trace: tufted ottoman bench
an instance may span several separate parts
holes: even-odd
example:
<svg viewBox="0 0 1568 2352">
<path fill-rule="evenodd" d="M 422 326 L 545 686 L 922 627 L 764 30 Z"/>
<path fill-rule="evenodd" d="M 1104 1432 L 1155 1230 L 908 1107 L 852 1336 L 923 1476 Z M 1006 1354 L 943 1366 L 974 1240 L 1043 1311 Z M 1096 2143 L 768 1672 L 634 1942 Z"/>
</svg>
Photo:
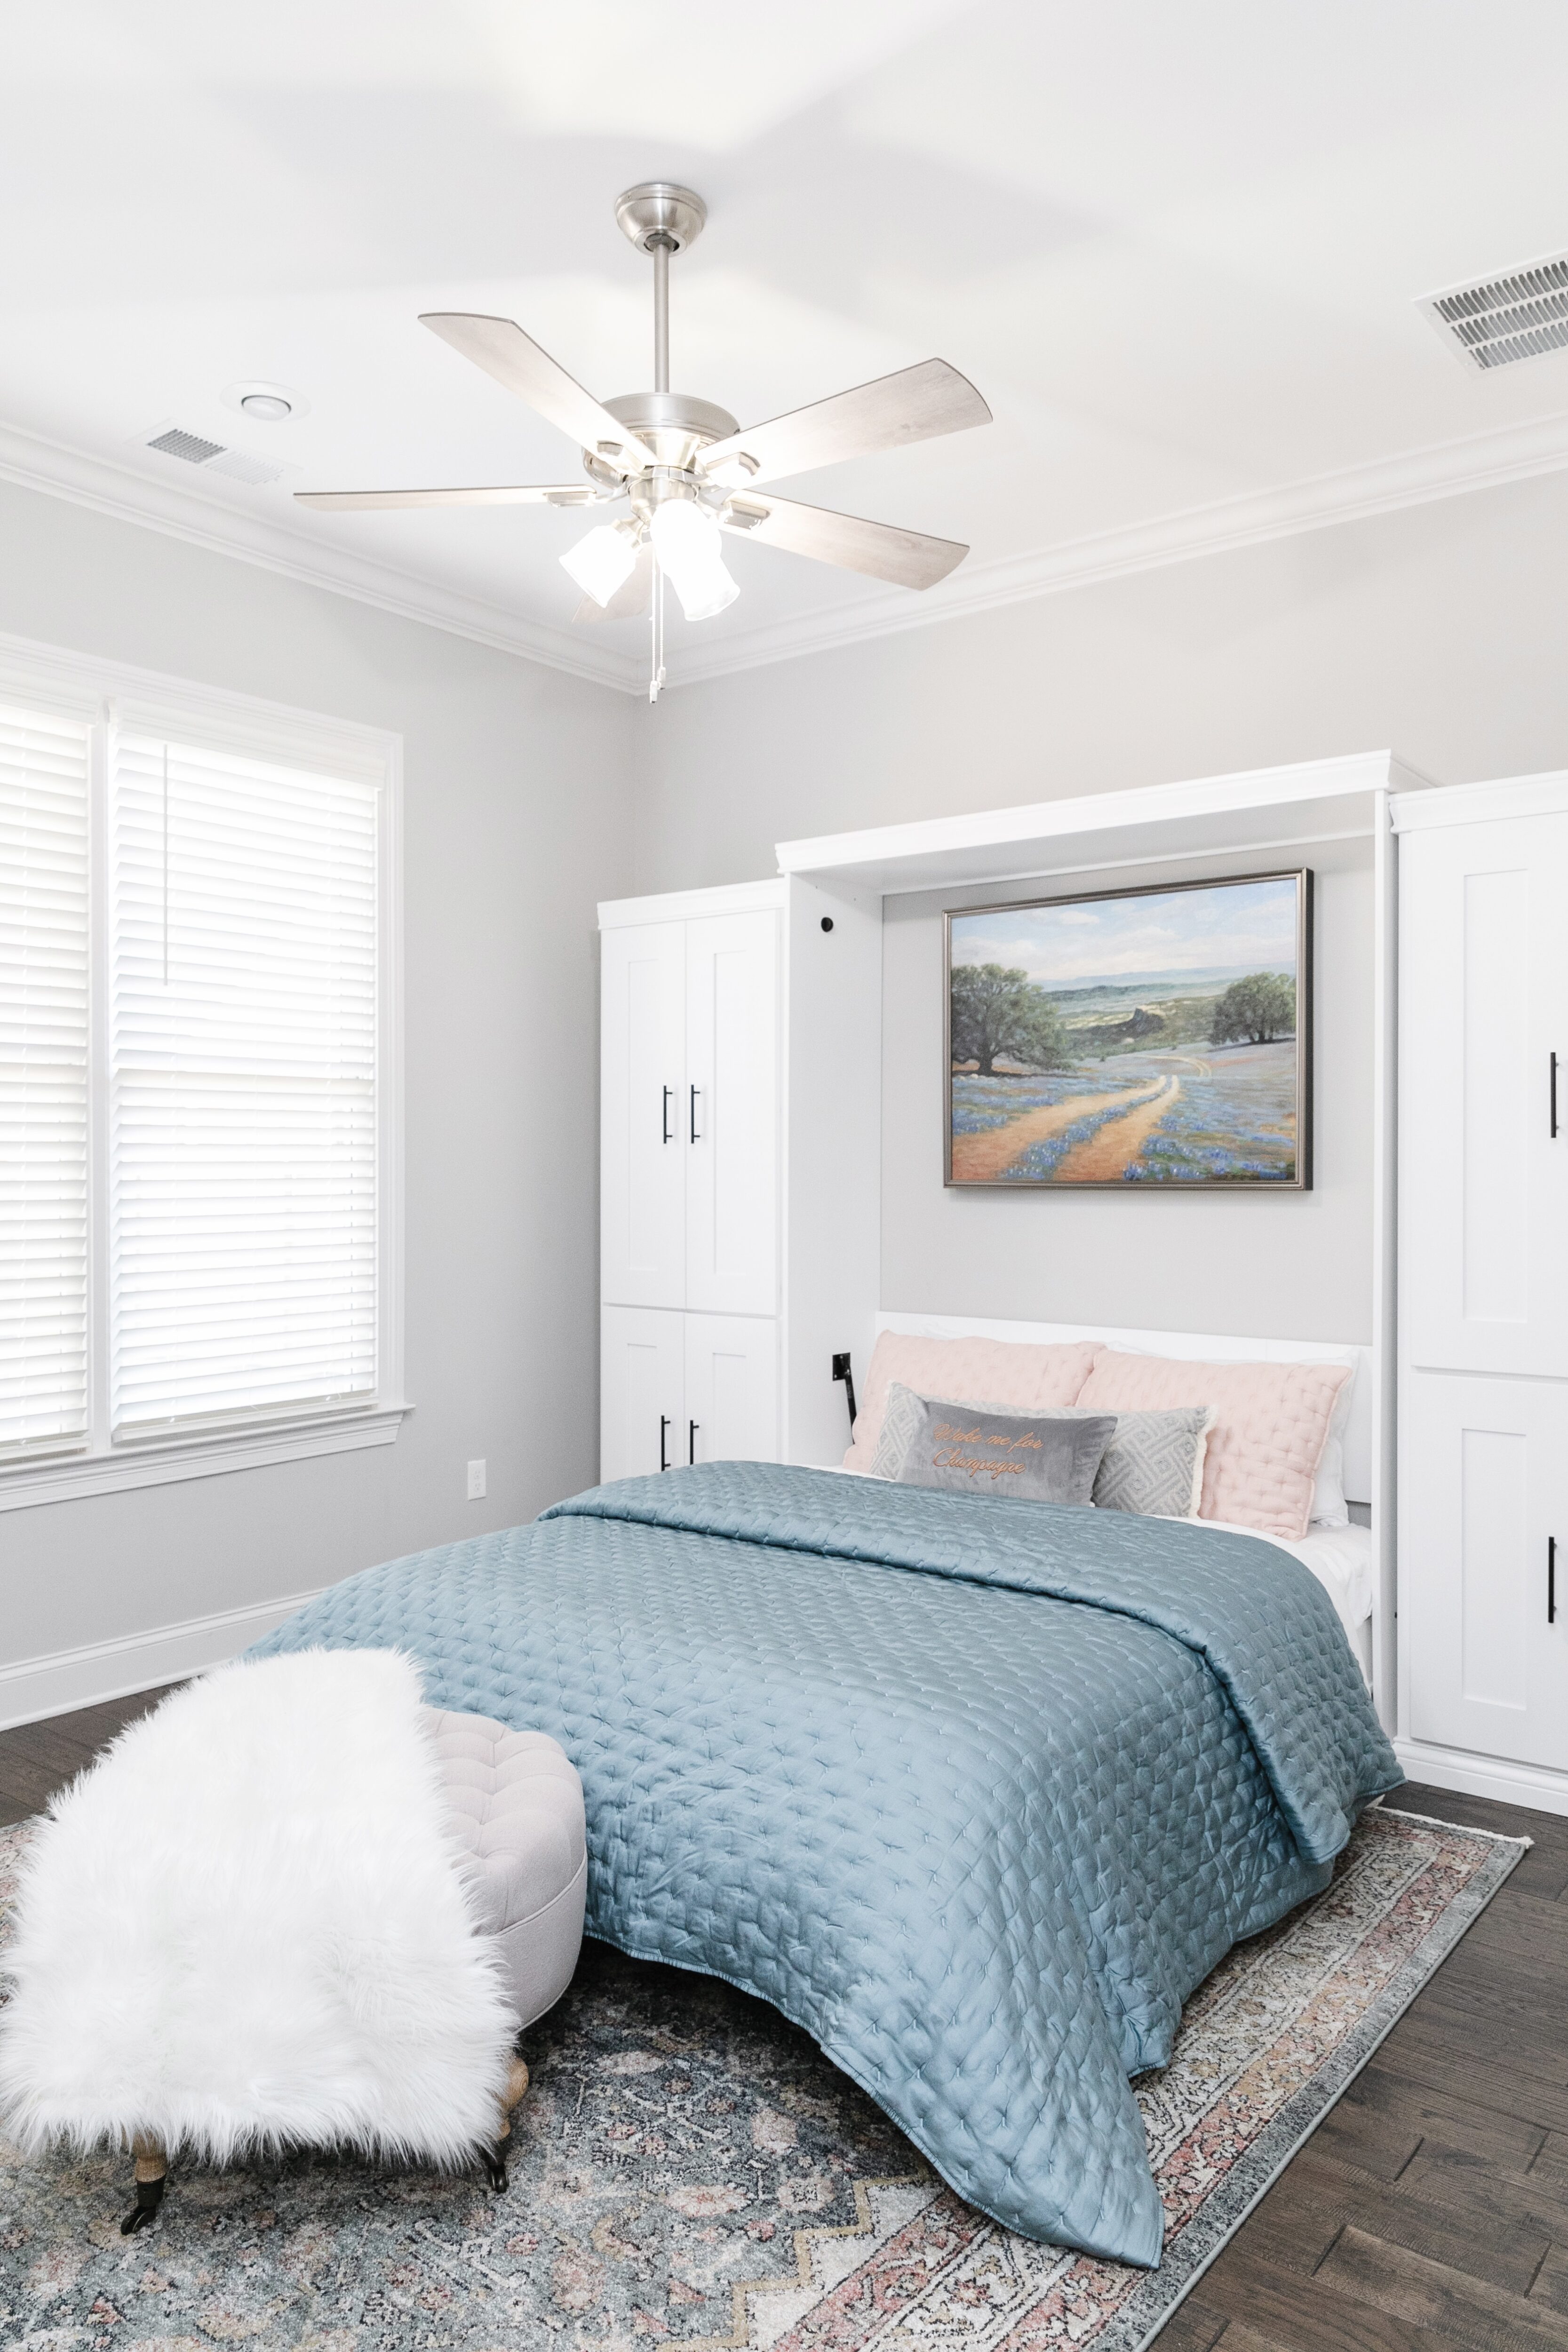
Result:
<svg viewBox="0 0 1568 2352">
<path fill-rule="evenodd" d="M 560 1999 L 574 1972 L 583 1936 L 587 1873 L 584 1801 L 578 1775 L 560 1745 L 542 1732 L 518 1732 L 482 1716 L 425 1709 L 424 1715 L 438 1756 L 452 1827 L 470 1862 L 469 1878 L 479 1931 L 493 1938 L 503 1958 L 520 2032 Z"/>
<path fill-rule="evenodd" d="M 450 1823 L 469 1862 L 468 1881 L 478 1931 L 493 1940 L 503 1959 L 508 1990 L 520 2032 L 559 2000 L 574 1973 L 583 1937 L 587 1873 L 584 1800 L 577 1772 L 558 1743 L 542 1732 L 518 1732 L 488 1717 L 426 1708 L 421 1711 L 438 1759 Z M 506 2153 L 512 2109 L 529 2086 L 526 2064 L 514 2057 L 496 2146 L 481 2152 L 492 2187 L 501 2192 L 507 2187 Z"/>
</svg>

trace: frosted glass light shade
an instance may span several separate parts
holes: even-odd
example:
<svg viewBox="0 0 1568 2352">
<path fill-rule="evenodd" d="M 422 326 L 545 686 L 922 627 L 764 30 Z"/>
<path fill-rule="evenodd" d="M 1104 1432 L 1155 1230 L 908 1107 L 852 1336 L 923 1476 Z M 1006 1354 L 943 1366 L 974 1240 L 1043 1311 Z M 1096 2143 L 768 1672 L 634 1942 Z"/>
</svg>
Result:
<svg viewBox="0 0 1568 2352">
<path fill-rule="evenodd" d="M 605 607 L 634 570 L 637 556 L 626 535 L 616 526 L 605 524 L 595 528 L 559 559 L 581 590 L 602 607 Z"/>
<path fill-rule="evenodd" d="M 657 508 L 650 522 L 650 533 L 660 567 L 673 583 L 688 620 L 710 618 L 727 607 L 739 595 L 739 588 L 722 562 L 721 532 L 711 519 L 688 499 L 671 499 Z"/>
</svg>

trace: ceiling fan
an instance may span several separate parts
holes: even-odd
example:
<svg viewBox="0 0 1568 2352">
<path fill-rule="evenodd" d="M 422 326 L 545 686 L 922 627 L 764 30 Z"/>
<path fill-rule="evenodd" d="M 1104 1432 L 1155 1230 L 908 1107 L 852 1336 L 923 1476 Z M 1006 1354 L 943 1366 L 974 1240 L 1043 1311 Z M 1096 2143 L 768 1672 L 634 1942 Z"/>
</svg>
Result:
<svg viewBox="0 0 1568 2352">
<path fill-rule="evenodd" d="M 702 231 L 707 206 L 691 190 L 658 181 L 626 191 L 615 206 L 622 232 L 654 261 L 654 391 L 598 403 L 511 320 L 459 313 L 426 313 L 420 321 L 581 445 L 585 480 L 557 485 L 294 493 L 300 504 L 334 511 L 537 503 L 571 509 L 629 504 L 620 519 L 598 524 L 560 559 L 582 593 L 577 622 L 652 615 L 652 700 L 663 684 L 663 586 L 668 578 L 690 621 L 713 616 L 740 593 L 722 560 L 721 533 L 727 530 L 902 586 L 925 590 L 947 575 L 968 552 L 967 545 L 779 498 L 763 486 L 775 478 L 991 422 L 989 406 L 963 374 L 933 358 L 743 431 L 723 408 L 668 389 L 668 263 Z"/>
</svg>

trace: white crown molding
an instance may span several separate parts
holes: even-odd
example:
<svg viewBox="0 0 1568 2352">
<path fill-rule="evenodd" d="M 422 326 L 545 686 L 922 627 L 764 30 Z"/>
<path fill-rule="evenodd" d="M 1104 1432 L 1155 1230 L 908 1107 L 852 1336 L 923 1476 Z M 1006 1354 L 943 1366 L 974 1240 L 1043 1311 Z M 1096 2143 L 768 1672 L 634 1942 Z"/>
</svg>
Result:
<svg viewBox="0 0 1568 2352">
<path fill-rule="evenodd" d="M 1568 812 L 1568 770 L 1531 776 L 1465 783 L 1413 793 L 1395 793 L 1391 803 L 1394 829 L 1398 834 L 1498 819 L 1557 814 Z"/>
<path fill-rule="evenodd" d="M 717 638 L 705 649 L 681 649 L 671 660 L 668 683 L 673 688 L 1234 549 L 1237 549 L 1568 468 L 1568 415 L 1558 415 L 1417 450 L 1247 497 L 1213 503 L 983 566 L 964 567 L 933 591 L 899 592 Z M 326 544 L 271 520 L 205 497 L 196 486 L 156 481 L 105 458 L 79 453 L 15 427 L 0 425 L 0 478 L 132 522 L 613 688 L 640 697 L 647 690 L 643 661 L 584 635 L 525 621 L 502 607 Z"/>
<path fill-rule="evenodd" d="M 602 931 L 647 923 L 779 909 L 785 906 L 786 880 L 782 874 L 777 877 L 756 882 L 718 886 L 597 903 L 598 926 Z"/>
<path fill-rule="evenodd" d="M 1568 467 L 1568 415 L 1558 415 L 1416 451 L 1248 497 L 1211 504 L 983 566 L 963 566 L 938 588 L 919 593 L 896 591 L 850 607 L 800 616 L 742 635 L 731 635 L 695 653 L 683 648 L 671 661 L 668 684 L 672 688 L 885 635 L 1219 552 L 1437 500 Z"/>
<path fill-rule="evenodd" d="M 626 692 L 647 692 L 641 662 L 594 640 L 525 621 L 504 608 L 319 541 L 267 516 L 205 497 L 195 483 L 159 482 L 100 457 L 78 452 L 12 426 L 0 425 L 0 478 L 137 525 L 151 528 L 210 551 L 251 562 L 312 587 L 328 589 L 395 614 Z"/>
</svg>

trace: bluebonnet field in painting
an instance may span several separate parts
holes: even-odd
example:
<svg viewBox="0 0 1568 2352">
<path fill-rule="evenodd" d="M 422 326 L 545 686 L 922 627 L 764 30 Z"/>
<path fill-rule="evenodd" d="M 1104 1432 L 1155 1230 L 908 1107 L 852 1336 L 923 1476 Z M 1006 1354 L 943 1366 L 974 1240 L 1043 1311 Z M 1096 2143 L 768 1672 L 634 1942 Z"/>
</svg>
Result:
<svg viewBox="0 0 1568 2352">
<path fill-rule="evenodd" d="M 1298 1179 L 1298 877 L 1291 876 L 1028 908 L 1002 908 L 951 919 L 951 1116 L 952 1181 L 1033 1184 L 1293 1184 Z"/>
</svg>

